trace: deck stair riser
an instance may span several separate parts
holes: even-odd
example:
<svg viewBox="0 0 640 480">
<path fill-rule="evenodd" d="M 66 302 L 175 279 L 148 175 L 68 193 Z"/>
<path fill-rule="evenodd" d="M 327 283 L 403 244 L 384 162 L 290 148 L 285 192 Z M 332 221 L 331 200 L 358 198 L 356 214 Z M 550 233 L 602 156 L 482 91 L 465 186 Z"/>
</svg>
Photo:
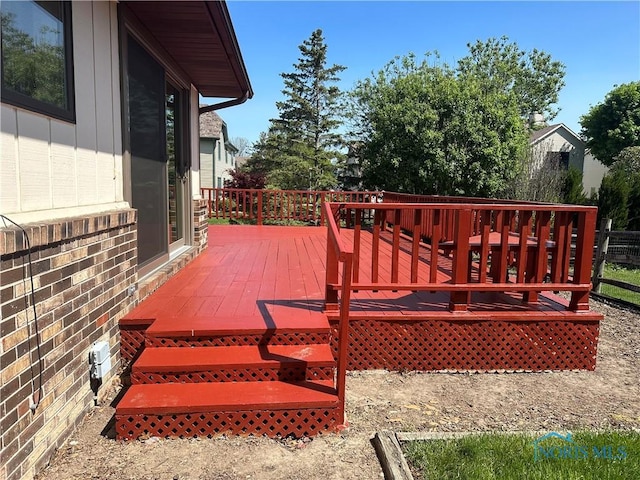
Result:
<svg viewBox="0 0 640 480">
<path fill-rule="evenodd" d="M 116 412 L 116 433 L 118 438 L 127 440 L 148 436 L 171 437 L 194 437 L 227 434 L 245 435 L 252 434 L 280 437 L 292 435 L 298 437 L 315 435 L 324 432 L 337 430 L 342 420 L 341 411 L 332 381 L 298 382 L 293 383 L 273 381 L 269 382 L 247 382 L 132 385 L 118 405 Z"/>
<path fill-rule="evenodd" d="M 162 347 L 145 349 L 132 368 L 131 379 L 133 384 L 174 383 L 219 382 L 264 381 L 282 381 L 295 382 L 307 380 L 332 380 L 334 376 L 335 364 L 330 348 L 328 344 L 312 345 L 285 345 L 222 347 L 168 348 Z"/>
<path fill-rule="evenodd" d="M 145 332 L 145 347 L 192 347 L 270 345 L 297 345 L 320 344 L 328 343 L 330 332 L 326 317 L 317 315 L 308 320 L 302 321 L 298 324 L 293 320 L 279 321 L 277 325 L 266 325 L 263 317 L 247 317 L 242 319 L 225 317 L 216 317 L 214 322 L 210 317 L 198 317 L 190 318 L 186 321 L 179 318 L 161 318 L 155 321 Z"/>
</svg>

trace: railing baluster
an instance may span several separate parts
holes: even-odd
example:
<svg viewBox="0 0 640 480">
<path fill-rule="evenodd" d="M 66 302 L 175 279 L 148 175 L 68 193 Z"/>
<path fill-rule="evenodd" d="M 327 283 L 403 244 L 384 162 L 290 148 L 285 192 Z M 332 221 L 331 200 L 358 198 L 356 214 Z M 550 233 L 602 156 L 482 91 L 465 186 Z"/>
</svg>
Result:
<svg viewBox="0 0 640 480">
<path fill-rule="evenodd" d="M 418 209 L 413 210 L 414 216 L 414 223 L 412 231 L 412 245 L 411 268 L 411 283 L 418 283 L 418 271 L 420 250 L 421 230 L 422 211 Z"/>
<path fill-rule="evenodd" d="M 383 216 L 387 213 L 377 209 L 374 214 L 373 236 L 372 241 L 372 263 L 371 280 L 373 284 L 378 283 L 379 267 L 379 249 L 380 239 L 381 223 L 384 221 Z"/>
<path fill-rule="evenodd" d="M 525 275 L 528 258 L 528 238 L 530 235 L 530 220 L 532 212 L 529 210 L 519 210 L 519 243 L 517 261 L 517 268 L 516 283 L 525 283 Z"/>
<path fill-rule="evenodd" d="M 561 281 L 563 271 L 566 243 L 565 245 L 566 236 L 567 222 L 568 216 L 566 212 L 556 212 L 554 220 L 553 233 L 553 239 L 555 246 L 551 253 L 551 281 L 557 283 Z"/>
<path fill-rule="evenodd" d="M 355 212 L 354 238 L 353 251 L 353 282 L 358 284 L 359 280 L 359 271 L 361 238 L 362 216 L 362 209 L 356 209 Z"/>
<path fill-rule="evenodd" d="M 431 228 L 431 242 L 430 265 L 430 283 L 437 283 L 439 253 L 439 244 L 442 234 L 442 227 L 441 220 L 442 218 L 440 209 L 434 209 L 432 215 L 432 220 L 433 224 Z"/>
<path fill-rule="evenodd" d="M 489 244 L 491 229 L 491 210 L 486 209 L 482 211 L 481 218 L 481 241 L 480 252 L 479 277 L 478 279 L 479 283 L 487 283 L 487 272 L 490 249 L 490 244 Z"/>
<path fill-rule="evenodd" d="M 562 261 L 562 274 L 560 279 L 563 284 L 568 282 L 571 257 L 572 239 L 573 231 L 574 213 L 567 213 L 567 224 L 565 232 L 565 238 L 562 240 L 565 246 L 564 253 Z"/>
<path fill-rule="evenodd" d="M 401 209 L 394 209 L 394 218 L 393 237 L 392 250 L 391 279 L 391 283 L 398 283 L 399 258 L 400 242 L 401 220 Z"/>
</svg>

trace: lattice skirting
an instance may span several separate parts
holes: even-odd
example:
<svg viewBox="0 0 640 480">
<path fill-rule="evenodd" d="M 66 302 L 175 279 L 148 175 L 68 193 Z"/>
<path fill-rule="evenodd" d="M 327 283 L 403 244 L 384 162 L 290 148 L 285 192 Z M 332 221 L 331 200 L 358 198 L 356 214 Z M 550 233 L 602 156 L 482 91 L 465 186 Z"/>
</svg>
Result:
<svg viewBox="0 0 640 480">
<path fill-rule="evenodd" d="M 386 369 L 393 371 L 438 371 L 442 370 L 465 371 L 522 370 L 532 371 L 553 370 L 591 370 L 595 368 L 599 327 L 599 321 L 489 321 L 485 320 L 465 321 L 387 321 L 358 319 L 350 321 L 348 370 Z M 337 322 L 333 322 L 331 344 L 335 357 L 337 350 Z"/>
<path fill-rule="evenodd" d="M 316 435 L 320 433 L 337 431 L 341 423 L 341 412 L 336 408 L 317 409 L 284 410 L 266 411 L 242 411 L 161 415 L 116 415 L 116 431 L 118 439 L 127 440 L 138 438 L 142 436 L 175 437 L 182 438 L 212 436 L 222 434 L 245 435 L 265 435 L 271 438 L 292 436 L 297 438 Z"/>
<path fill-rule="evenodd" d="M 274 345 L 292 345 L 321 344 L 329 342 L 329 332 L 274 332 L 276 333 L 240 335 L 213 336 L 191 337 L 162 337 L 146 336 L 146 347 L 196 347 L 219 346 Z"/>
<path fill-rule="evenodd" d="M 145 330 L 149 327 L 150 322 L 138 325 L 120 325 L 119 329 L 121 338 L 120 345 L 120 351 L 123 364 L 125 367 L 132 364 L 138 357 L 144 348 L 145 344 Z"/>
<path fill-rule="evenodd" d="M 134 384 L 179 383 L 224 382 L 267 381 L 280 381 L 291 382 L 307 380 L 334 380 L 334 368 L 326 366 L 321 367 L 313 366 L 305 367 L 253 368 L 224 369 L 226 370 L 191 372 L 142 372 L 132 371 L 130 381 Z"/>
</svg>

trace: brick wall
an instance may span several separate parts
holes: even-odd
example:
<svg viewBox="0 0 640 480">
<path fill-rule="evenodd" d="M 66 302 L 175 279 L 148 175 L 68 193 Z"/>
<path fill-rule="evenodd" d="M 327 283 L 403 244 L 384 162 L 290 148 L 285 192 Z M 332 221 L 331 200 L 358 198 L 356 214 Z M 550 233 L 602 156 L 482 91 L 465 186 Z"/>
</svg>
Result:
<svg viewBox="0 0 640 480">
<path fill-rule="evenodd" d="M 193 200 L 194 224 L 194 246 L 198 246 L 198 253 L 199 253 L 208 246 L 208 216 L 207 199 Z"/>
<path fill-rule="evenodd" d="M 31 245 L 31 255 L 38 331 L 37 335 L 31 303 L 26 242 L 21 231 L 15 228 L 0 228 L 1 281 L 0 288 L 0 378 L 1 382 L 0 393 L 0 478 L 15 479 L 30 478 L 46 464 L 55 450 L 60 447 L 93 403 L 93 393 L 90 387 L 88 355 L 90 346 L 97 341 L 108 341 L 111 348 L 112 369 L 103 382 L 99 394 L 117 373 L 120 366 L 118 321 L 132 306 L 134 297 L 128 297 L 128 287 L 135 284 L 137 279 L 136 236 L 136 211 L 126 210 L 25 226 Z M 39 404 L 33 413 L 30 409 L 33 387 Z"/>
</svg>

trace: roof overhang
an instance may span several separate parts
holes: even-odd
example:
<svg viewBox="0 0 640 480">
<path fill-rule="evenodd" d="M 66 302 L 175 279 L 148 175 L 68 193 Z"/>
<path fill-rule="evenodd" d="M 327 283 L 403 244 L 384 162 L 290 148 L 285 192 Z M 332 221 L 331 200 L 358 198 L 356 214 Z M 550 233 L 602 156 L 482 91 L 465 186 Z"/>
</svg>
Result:
<svg viewBox="0 0 640 480">
<path fill-rule="evenodd" d="M 134 14 L 179 67 L 189 76 L 191 82 L 203 96 L 234 99 L 229 103 L 238 103 L 252 97 L 253 93 L 228 10 L 225 1 L 134 1 L 129 0 L 124 2 L 130 12 Z"/>
</svg>

